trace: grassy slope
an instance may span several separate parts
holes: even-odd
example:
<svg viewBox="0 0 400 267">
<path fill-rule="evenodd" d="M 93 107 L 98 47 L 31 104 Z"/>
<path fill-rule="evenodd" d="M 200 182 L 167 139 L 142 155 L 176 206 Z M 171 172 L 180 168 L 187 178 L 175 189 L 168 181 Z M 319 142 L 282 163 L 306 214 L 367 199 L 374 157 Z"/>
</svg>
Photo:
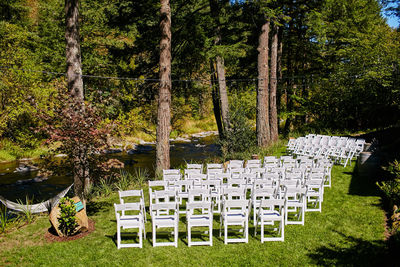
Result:
<svg viewBox="0 0 400 267">
<path fill-rule="evenodd" d="M 272 265 L 277 266 L 335 264 L 375 265 L 382 260 L 381 255 L 384 249 L 383 233 L 384 229 L 384 214 L 379 205 L 380 201 L 374 188 L 363 180 L 352 176 L 353 167 L 344 168 L 336 165 L 333 169 L 333 187 L 326 189 L 322 213 L 306 213 L 306 222 L 304 226 L 290 225 L 285 228 L 285 242 L 269 242 L 261 244 L 258 238 L 253 237 L 253 228 L 249 229 L 251 236 L 248 244 L 234 244 L 224 245 L 218 234 L 218 218 L 215 218 L 214 242 L 213 247 L 187 247 L 186 242 L 186 228 L 182 222 L 180 228 L 180 238 L 178 248 L 170 247 L 152 247 L 150 241 L 151 234 L 149 233 L 143 249 L 129 248 L 117 250 L 114 240 L 116 229 L 115 217 L 112 204 L 118 200 L 116 194 L 110 197 L 97 200 L 90 208 L 90 217 L 96 221 L 96 229 L 94 233 L 80 240 L 61 243 L 47 243 L 43 236 L 49 225 L 47 217 L 39 217 L 36 222 L 21 229 L 7 234 L 0 239 L 0 265 L 35 265 L 80 266 L 89 264 L 104 265 L 134 265 L 138 266 L 149 265 L 159 266 L 172 265 L 186 266 L 191 265 L 199 266 L 210 265 L 218 266 L 243 265 Z M 147 223 L 146 228 L 148 232 L 151 228 L 151 224 Z"/>
</svg>

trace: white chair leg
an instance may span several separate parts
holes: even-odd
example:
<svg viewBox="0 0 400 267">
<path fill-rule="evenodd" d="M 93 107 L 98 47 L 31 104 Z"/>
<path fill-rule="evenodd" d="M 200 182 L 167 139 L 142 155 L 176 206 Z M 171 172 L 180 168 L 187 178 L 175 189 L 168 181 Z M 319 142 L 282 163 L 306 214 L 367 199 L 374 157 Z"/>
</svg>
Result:
<svg viewBox="0 0 400 267">
<path fill-rule="evenodd" d="M 175 247 L 178 247 L 178 237 L 179 233 L 178 231 L 178 227 L 176 224 L 174 231 L 174 241 Z"/>
<path fill-rule="evenodd" d="M 264 243 L 264 224 L 262 220 L 261 223 L 261 243 Z"/>
<path fill-rule="evenodd" d="M 142 248 L 143 242 L 143 238 L 142 227 L 139 227 L 139 234 L 138 232 L 139 238 L 139 247 Z"/>
<path fill-rule="evenodd" d="M 153 224 L 153 228 L 152 235 L 153 239 L 152 237 L 153 241 L 153 247 L 155 247 L 156 243 L 156 228 L 154 222 Z"/>
<path fill-rule="evenodd" d="M 118 224 L 117 229 L 117 246 L 119 250 L 121 246 L 121 234 L 120 227 Z"/>
<path fill-rule="evenodd" d="M 209 237 L 210 242 L 210 246 L 214 245 L 213 244 L 213 237 L 212 224 L 212 220 L 209 227 L 210 239 Z"/>
<path fill-rule="evenodd" d="M 188 227 L 188 247 L 191 247 L 191 227 L 189 223 L 187 227 Z"/>
</svg>

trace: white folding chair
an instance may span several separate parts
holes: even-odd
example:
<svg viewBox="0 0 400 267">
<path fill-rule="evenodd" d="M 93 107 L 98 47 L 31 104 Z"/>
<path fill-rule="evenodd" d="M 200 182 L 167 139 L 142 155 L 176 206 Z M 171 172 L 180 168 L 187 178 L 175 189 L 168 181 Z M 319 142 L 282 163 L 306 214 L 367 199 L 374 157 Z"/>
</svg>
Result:
<svg viewBox="0 0 400 267">
<path fill-rule="evenodd" d="M 158 180 L 156 181 L 150 181 L 148 182 L 149 188 L 149 204 L 150 210 L 152 204 L 155 204 L 155 199 L 154 192 L 156 191 L 160 191 L 167 190 L 168 188 L 168 181 Z M 151 210 L 149 211 L 151 212 Z"/>
<path fill-rule="evenodd" d="M 168 190 L 172 190 L 176 191 L 179 204 L 181 205 L 183 204 L 183 200 L 188 200 L 188 193 L 189 189 L 193 188 L 193 180 L 179 180 L 177 181 L 169 182 L 168 186 Z M 179 213 L 182 214 L 183 214 L 187 211 L 179 209 Z"/>
<path fill-rule="evenodd" d="M 222 185 L 222 181 L 220 180 L 207 180 L 202 182 L 202 188 L 205 189 L 209 190 L 210 194 L 211 194 L 211 198 L 213 205 L 213 213 L 218 213 L 218 215 L 221 211 L 221 207 Z"/>
<path fill-rule="evenodd" d="M 253 222 L 255 227 L 257 222 L 256 217 L 262 200 L 267 199 L 278 199 L 277 188 L 273 186 L 269 186 L 261 187 L 260 186 L 255 184 L 252 190 L 251 199 L 252 203 L 253 217 Z"/>
<path fill-rule="evenodd" d="M 211 200 L 205 201 L 189 201 L 187 204 L 187 212 L 186 217 L 187 221 L 188 241 L 188 246 L 190 247 L 193 245 L 207 245 L 212 246 L 213 240 L 212 242 L 213 232 L 213 209 Z M 209 241 L 192 241 L 192 227 L 208 227 L 208 231 L 209 237 Z"/>
<path fill-rule="evenodd" d="M 151 209 L 152 223 L 153 233 L 152 231 L 153 243 L 153 247 L 160 246 L 173 246 L 178 247 L 178 225 L 179 221 L 178 202 L 163 202 L 161 203 L 153 204 Z M 157 242 L 157 229 L 161 228 L 174 228 L 173 232 L 174 240 L 173 242 Z"/>
<path fill-rule="evenodd" d="M 146 215 L 144 197 L 143 190 L 141 189 L 139 190 L 134 190 L 118 191 L 119 195 L 120 204 L 133 203 L 138 203 L 141 205 L 142 209 L 142 213 L 144 217 L 145 222 L 147 222 L 147 218 Z M 123 209 L 122 211 L 122 215 L 126 215 L 123 213 L 125 213 Z"/>
<path fill-rule="evenodd" d="M 303 187 L 287 187 L 286 185 L 284 193 L 286 201 L 285 218 L 285 224 L 299 224 L 304 225 L 305 217 L 306 200 L 305 197 L 307 192 L 307 188 Z"/>
<path fill-rule="evenodd" d="M 257 222 L 255 228 L 255 235 L 256 235 L 258 226 L 260 223 L 261 227 L 261 244 L 265 241 L 284 241 L 284 234 L 286 207 L 286 199 L 265 199 L 261 201 L 257 215 Z M 273 232 L 277 232 L 278 236 L 272 237 L 264 237 L 265 235 L 266 226 L 272 230 Z M 275 224 L 276 221 L 279 225 L 277 227 Z"/>
<path fill-rule="evenodd" d="M 248 228 L 249 206 L 249 201 L 245 200 L 226 200 L 226 198 L 223 202 L 223 206 L 221 214 L 220 233 L 220 237 L 222 233 L 221 228 L 222 224 L 224 227 L 224 242 L 225 244 L 229 243 L 233 243 L 242 242 L 248 243 Z M 241 226 L 240 232 L 243 232 L 243 238 L 228 238 L 228 227 L 232 226 Z"/>
<path fill-rule="evenodd" d="M 318 179 L 314 178 L 306 181 L 305 182 L 305 186 L 307 187 L 306 200 L 306 207 L 305 211 L 317 211 L 321 212 L 322 208 L 323 197 L 324 191 L 324 179 L 322 178 Z"/>
<path fill-rule="evenodd" d="M 116 217 L 117 225 L 117 245 L 118 249 L 125 247 L 138 247 L 142 248 L 143 244 L 143 237 L 145 240 L 146 236 L 144 217 L 142 205 L 139 203 L 127 203 L 125 204 L 114 204 L 115 213 Z M 138 233 L 139 243 L 121 243 L 121 229 L 131 229 L 136 227 L 138 229 Z M 135 214 L 127 214 L 133 212 Z"/>
</svg>

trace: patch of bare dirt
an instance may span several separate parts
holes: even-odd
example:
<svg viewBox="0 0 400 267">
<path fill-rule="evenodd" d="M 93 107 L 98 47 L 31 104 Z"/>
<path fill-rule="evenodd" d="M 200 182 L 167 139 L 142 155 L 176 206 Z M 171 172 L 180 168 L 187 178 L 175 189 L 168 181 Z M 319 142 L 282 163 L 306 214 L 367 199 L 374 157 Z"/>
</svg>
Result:
<svg viewBox="0 0 400 267">
<path fill-rule="evenodd" d="M 53 228 L 54 227 L 49 228 L 48 231 L 45 232 L 45 238 L 48 242 L 52 243 L 53 242 L 62 242 L 76 240 L 84 237 L 88 235 L 94 231 L 95 229 L 95 223 L 94 221 L 89 219 L 88 222 L 88 230 L 85 232 L 80 232 L 72 236 L 64 237 L 62 237 L 58 236 L 56 232 Z"/>
</svg>

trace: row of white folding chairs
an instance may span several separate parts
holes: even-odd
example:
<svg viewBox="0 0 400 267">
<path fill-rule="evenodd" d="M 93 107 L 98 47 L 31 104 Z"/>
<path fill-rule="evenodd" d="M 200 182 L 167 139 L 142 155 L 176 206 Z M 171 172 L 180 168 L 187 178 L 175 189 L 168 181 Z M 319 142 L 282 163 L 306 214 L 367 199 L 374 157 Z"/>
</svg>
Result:
<svg viewBox="0 0 400 267">
<path fill-rule="evenodd" d="M 318 193 L 321 201 L 323 200 L 324 186 L 324 182 L 325 180 L 323 175 L 319 173 L 314 173 L 304 180 L 301 176 L 297 176 L 289 177 L 292 179 L 279 179 L 278 175 L 269 179 L 246 179 L 238 178 L 236 179 L 230 178 L 225 181 L 219 180 L 191 180 L 169 181 L 149 181 L 149 191 L 150 201 L 151 203 L 154 195 L 154 187 L 158 187 L 158 189 L 167 190 L 175 190 L 177 194 L 180 203 L 183 203 L 182 199 L 188 199 L 188 191 L 195 189 L 205 189 L 210 190 L 215 206 L 215 212 L 219 213 L 221 209 L 221 200 L 225 190 L 240 190 L 246 194 L 251 196 L 261 188 L 275 189 L 276 194 L 281 194 L 284 187 L 306 187 L 310 188 L 310 194 L 314 193 Z M 320 205 L 317 211 L 321 211 L 321 206 Z M 309 197 L 308 202 L 313 201 Z"/>
<path fill-rule="evenodd" d="M 321 157 L 326 159 L 330 159 L 336 163 L 344 165 L 345 168 L 349 162 L 351 165 L 351 161 L 357 154 L 356 148 L 340 147 L 319 146 L 309 145 L 302 145 L 297 148 L 292 154 L 311 157 L 317 157 L 317 158 Z"/>
<path fill-rule="evenodd" d="M 277 188 L 269 187 L 261 187 L 254 189 L 250 199 L 247 199 L 246 191 L 241 188 L 227 188 L 223 190 L 222 205 L 222 209 L 220 219 L 220 234 L 222 234 L 221 227 L 224 227 L 224 240 L 225 244 L 229 242 L 248 242 L 248 230 L 249 216 L 253 207 L 253 218 L 256 235 L 258 227 L 261 224 L 261 242 L 268 241 L 284 241 L 284 225 L 289 224 L 300 224 L 304 225 L 304 214 L 307 209 L 307 205 L 308 199 L 314 198 L 311 203 L 319 202 L 319 212 L 321 206 L 323 190 L 321 183 L 317 187 L 317 182 L 309 185 L 303 186 L 287 184 L 282 192 L 277 193 Z M 208 189 L 193 189 L 188 191 L 188 203 L 186 206 L 186 210 L 188 226 L 188 245 L 212 245 L 212 221 L 212 215 L 213 211 L 212 204 L 212 191 Z M 197 243 L 191 242 L 191 228 L 194 226 L 209 226 L 209 240 Z M 155 200 L 157 203 L 157 193 L 163 196 L 168 195 L 168 198 L 161 198 L 162 203 L 171 202 L 178 203 L 179 199 L 178 194 L 172 190 L 155 191 Z M 234 225 L 241 225 L 244 233 L 244 238 L 228 239 L 228 227 Z M 279 227 L 271 227 L 278 230 L 279 237 L 264 238 L 264 228 L 268 225 L 272 225 L 274 220 L 279 222 Z M 196 218 L 192 210 L 193 208 L 201 210 L 201 214 L 197 215 L 199 219 L 196 224 Z M 206 201 L 208 203 L 206 206 L 194 205 L 196 201 L 196 196 L 198 203 Z M 292 220 L 288 215 L 294 213 L 296 219 Z M 175 214 L 180 213 L 176 207 Z M 206 209 L 206 214 L 202 210 Z"/>
<path fill-rule="evenodd" d="M 233 169 L 228 172 L 223 172 L 223 169 L 214 169 L 214 171 L 207 174 L 203 174 L 197 171 L 191 170 L 193 169 L 185 170 L 185 180 L 221 180 L 225 181 L 232 178 L 236 179 L 243 178 L 253 180 L 258 178 L 271 179 L 275 179 L 275 175 L 279 179 L 283 179 L 290 178 L 294 176 L 300 175 L 302 179 L 306 179 L 311 173 L 323 173 L 325 180 L 325 186 L 330 187 L 331 185 L 331 164 L 327 163 L 314 168 L 306 165 L 297 168 L 292 165 L 288 165 L 285 167 L 271 167 L 247 169 L 241 168 Z M 165 170 L 163 180 L 168 181 L 176 181 L 183 180 L 179 170 Z"/>
<path fill-rule="evenodd" d="M 345 137 L 331 136 L 309 135 L 305 137 L 300 137 L 296 139 L 290 139 L 287 146 L 287 149 L 292 152 L 296 151 L 296 147 L 301 145 L 316 146 L 338 147 L 355 148 L 358 154 L 363 151 L 365 140 L 363 139 L 358 139 Z"/>
<path fill-rule="evenodd" d="M 320 157 L 329 158 L 340 164 L 347 165 L 347 163 L 351 163 L 352 158 L 358 156 L 360 152 L 362 152 L 364 147 L 365 141 L 364 139 L 359 139 L 343 137 L 337 137 L 323 136 L 320 138 L 314 135 L 307 136 L 289 140 L 287 147 L 288 152 L 295 155 L 299 155 L 311 157 Z"/>
<path fill-rule="evenodd" d="M 189 191 L 189 198 L 186 207 L 186 214 L 188 242 L 188 246 L 199 245 L 207 245 L 212 246 L 213 220 L 213 203 L 211 198 L 212 194 L 208 189 L 194 189 Z M 231 188 L 224 196 L 222 202 L 222 209 L 220 217 L 220 237 L 224 232 L 224 243 L 248 242 L 249 219 L 251 207 L 251 201 L 247 200 L 244 193 L 237 189 Z M 259 212 L 257 220 L 261 225 L 261 242 L 268 241 L 284 241 L 284 223 L 286 199 L 267 199 L 262 201 L 258 207 Z M 156 220 L 167 219 L 172 223 L 166 227 L 177 227 L 179 220 L 176 216 L 179 212 L 177 208 L 177 198 L 174 199 L 159 199 L 164 206 L 175 207 L 173 211 L 174 217 L 170 215 L 171 211 L 159 209 L 160 204 L 151 204 L 153 212 L 159 212 L 156 216 Z M 280 221 L 279 230 L 281 237 L 264 238 L 264 226 L 270 224 L 275 220 Z M 204 241 L 192 241 L 192 227 L 205 227 L 209 228 L 205 232 L 208 236 L 208 240 Z M 243 233 L 243 237 L 239 238 L 236 236 L 233 238 L 229 238 L 229 231 L 231 226 L 240 226 L 240 229 Z M 160 242 L 156 245 L 173 245 L 178 246 L 175 242 Z M 160 191 L 159 194 L 164 194 L 170 197 L 175 191 Z M 267 211 L 273 216 L 266 221 Z M 177 233 L 173 231 L 174 241 L 177 237 Z M 153 235 L 157 229 L 153 229 Z M 277 210 L 274 206 L 278 206 Z"/>
<path fill-rule="evenodd" d="M 332 136 L 322 135 L 309 134 L 309 135 L 295 139 L 290 139 L 288 145 L 291 148 L 297 144 L 295 143 L 302 143 L 311 145 L 315 145 L 342 147 L 352 147 L 357 146 L 360 153 L 363 149 L 363 147 L 365 143 L 365 139 L 359 139 L 347 137 Z"/>
<path fill-rule="evenodd" d="M 205 173 L 207 174 L 212 172 L 215 170 L 223 170 L 223 172 L 229 172 L 235 169 L 244 169 L 248 170 L 266 167 L 283 167 L 286 165 L 293 165 L 297 167 L 304 165 L 307 166 L 314 167 L 318 165 L 318 161 L 315 160 L 308 157 L 300 157 L 294 158 L 291 156 L 282 156 L 278 158 L 274 156 L 265 156 L 262 163 L 260 159 L 254 159 L 245 161 L 243 160 L 233 160 L 229 161 L 226 168 L 223 164 L 213 163 L 208 163 L 206 166 L 206 172 L 203 171 L 203 164 L 187 164 L 184 174 L 185 176 L 188 173 Z M 180 174 L 182 173 L 177 171 L 173 172 L 170 172 L 166 169 L 162 174 Z"/>
</svg>

